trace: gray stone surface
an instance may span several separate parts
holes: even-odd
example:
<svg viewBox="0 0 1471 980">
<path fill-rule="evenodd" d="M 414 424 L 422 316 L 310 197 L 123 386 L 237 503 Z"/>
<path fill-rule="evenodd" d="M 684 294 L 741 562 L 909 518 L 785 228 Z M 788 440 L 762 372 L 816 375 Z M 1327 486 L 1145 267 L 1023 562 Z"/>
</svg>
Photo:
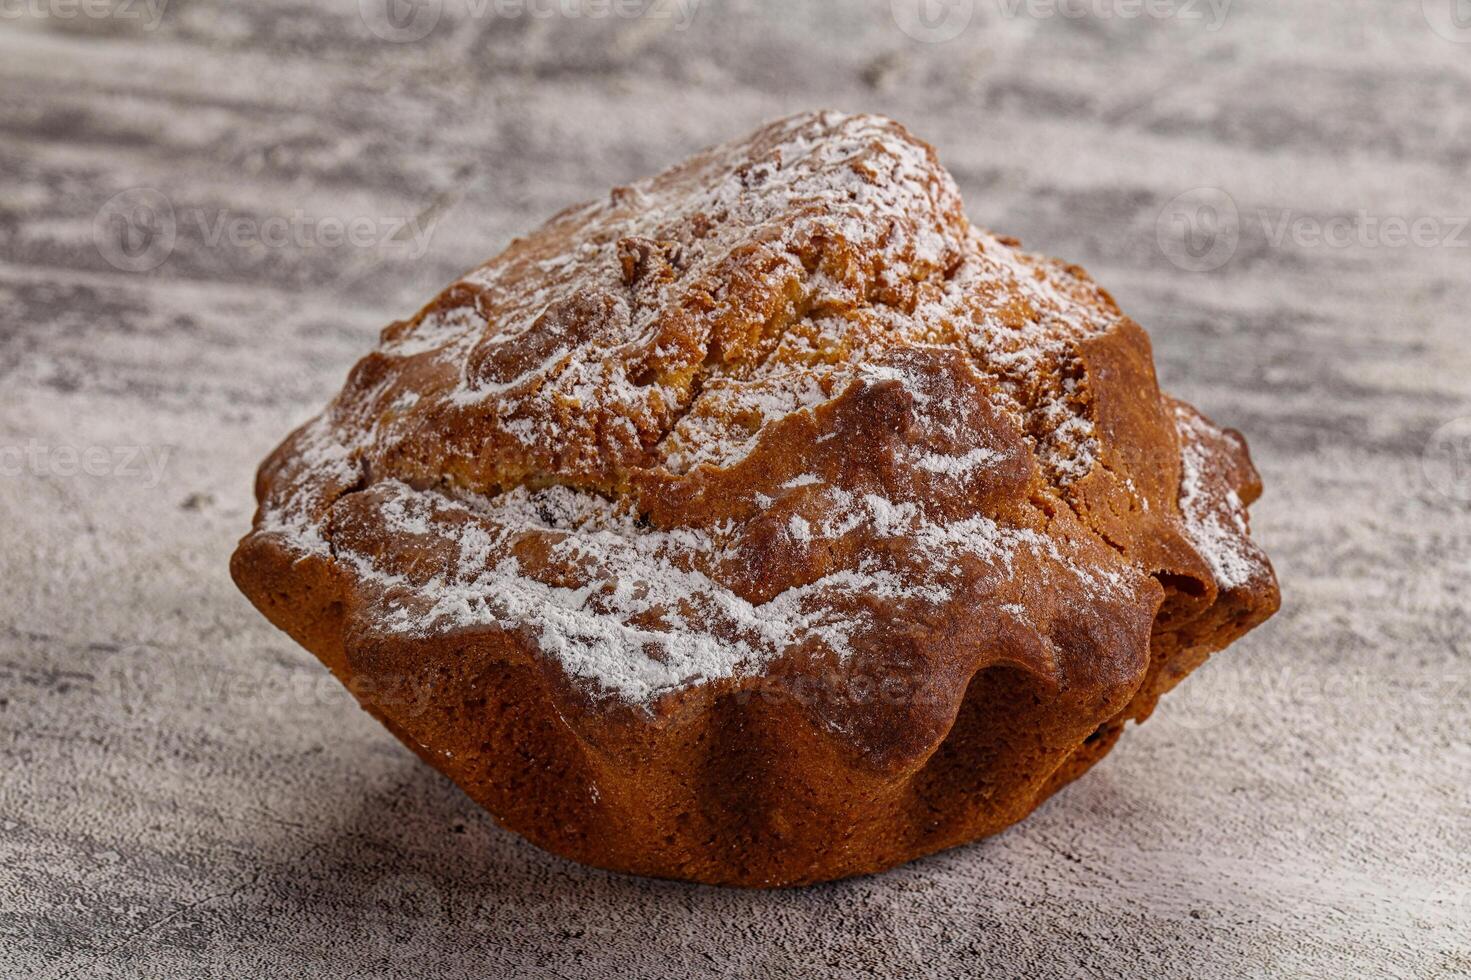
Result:
<svg viewBox="0 0 1471 980">
<path fill-rule="evenodd" d="M 393 42 L 379 3 L 197 2 L 132 0 L 109 18 L 59 0 L 30 0 L 0 18 L 0 912 L 0 976 L 17 977 L 700 976 L 1454 977 L 1471 975 L 1471 638 L 1466 581 L 1471 570 L 1471 229 L 1471 49 L 1447 2 L 1168 3 L 1132 19 L 1130 0 L 1088 0 L 1069 18 L 1040 3 L 950 0 L 933 8 L 973 14 L 956 38 L 934 42 L 960 21 L 909 19 L 919 3 L 701 3 L 692 17 L 548 17 L 496 15 L 490 0 L 447 0 L 426 38 Z M 728 891 L 614 876 L 556 860 L 506 833 L 392 739 L 233 590 L 225 561 L 250 519 L 252 468 L 280 437 L 330 396 L 377 330 L 549 213 L 788 111 L 822 105 L 891 113 L 938 146 L 979 222 L 1086 265 L 1153 334 L 1163 383 L 1249 435 L 1268 486 L 1254 529 L 1278 563 L 1287 605 L 1276 619 L 1203 669 L 1091 774 L 1010 833 L 875 877 L 779 894 Z M 358 242 L 332 245 L 328 219 L 365 221 Z M 1407 245 L 1387 219 L 1425 219 Z M 135 235 L 121 251 L 118 221 L 133 217 Z M 414 217 L 428 235 L 392 234 Z"/>
</svg>

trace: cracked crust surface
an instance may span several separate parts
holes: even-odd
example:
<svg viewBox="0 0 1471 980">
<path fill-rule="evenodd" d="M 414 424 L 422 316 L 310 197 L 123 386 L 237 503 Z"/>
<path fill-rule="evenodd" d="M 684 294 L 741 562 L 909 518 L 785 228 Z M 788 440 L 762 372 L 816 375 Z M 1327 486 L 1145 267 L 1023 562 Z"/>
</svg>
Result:
<svg viewBox="0 0 1471 980">
<path fill-rule="evenodd" d="M 1128 718 L 1143 719 L 1163 690 L 1276 609 L 1277 589 L 1268 561 L 1247 536 L 1246 507 L 1261 491 L 1241 438 L 1158 392 L 1147 337 L 1081 269 L 1019 252 L 1017 243 L 973 227 L 933 150 L 888 119 L 821 113 L 793 117 L 557 217 L 451 287 L 412 319 L 391 325 L 325 412 L 292 435 L 260 469 L 256 523 L 231 563 L 239 585 L 271 619 L 323 659 L 392 730 L 512 828 L 557 852 L 607 867 L 714 882 L 783 885 L 873 870 L 1006 827 L 1106 752 Z"/>
</svg>

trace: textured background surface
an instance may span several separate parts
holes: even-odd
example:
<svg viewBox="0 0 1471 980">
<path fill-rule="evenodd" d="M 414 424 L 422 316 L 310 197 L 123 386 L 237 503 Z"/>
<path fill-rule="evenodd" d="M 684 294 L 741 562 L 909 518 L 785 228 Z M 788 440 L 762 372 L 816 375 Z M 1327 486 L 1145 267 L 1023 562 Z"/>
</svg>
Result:
<svg viewBox="0 0 1471 980">
<path fill-rule="evenodd" d="M 1471 229 L 1471 40 L 1446 3 L 1160 3 L 1142 18 L 1128 0 L 1088 0 L 1081 18 L 1010 0 L 935 3 L 961 20 L 914 22 L 915 4 L 702 3 L 687 23 L 670 4 L 643 18 L 535 17 L 487 0 L 424 0 L 425 38 L 400 42 L 375 3 L 197 3 L 133 0 L 109 17 L 59 0 L 29 0 L 0 9 L 0 883 L 0 976 L 27 977 L 906 975 L 1445 977 L 1471 975 L 1471 602 Z M 509 835 L 401 747 L 233 590 L 225 560 L 249 519 L 254 464 L 335 390 L 377 329 L 553 211 L 788 111 L 822 105 L 891 113 L 938 146 L 979 222 L 1086 265 L 1153 334 L 1163 383 L 1249 435 L 1269 490 L 1254 522 L 1282 577 L 1286 606 L 1276 619 L 1203 669 L 1091 774 L 1008 834 L 877 877 L 786 893 L 733 892 L 612 876 L 548 857 Z M 359 221 L 357 241 L 333 244 L 331 220 Z M 1387 219 L 1424 219 L 1408 244 Z M 1313 237 L 1314 223 L 1338 221 L 1336 245 Z"/>
</svg>

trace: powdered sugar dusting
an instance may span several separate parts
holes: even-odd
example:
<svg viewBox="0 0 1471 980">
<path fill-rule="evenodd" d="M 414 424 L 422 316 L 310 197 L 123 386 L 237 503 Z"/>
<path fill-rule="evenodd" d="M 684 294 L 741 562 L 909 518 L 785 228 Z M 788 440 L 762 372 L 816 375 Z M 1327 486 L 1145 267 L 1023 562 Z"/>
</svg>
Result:
<svg viewBox="0 0 1471 980">
<path fill-rule="evenodd" d="M 942 473 L 953 476 L 959 476 L 998 460 L 1001 454 L 984 447 L 976 447 L 961 455 L 950 455 L 927 453 L 918 459 L 918 465 L 931 472 Z"/>
<path fill-rule="evenodd" d="M 970 226 L 953 181 L 926 145 L 881 117 L 822 113 L 797 116 L 565 213 L 465 279 L 385 343 L 384 354 L 434 363 L 437 390 L 402 410 L 403 420 L 382 439 L 383 472 L 417 481 L 436 474 L 400 468 L 425 426 L 444 427 L 448 418 L 462 418 L 489 432 L 473 444 L 444 446 L 445 464 L 482 489 L 554 477 L 560 482 L 607 489 L 619 485 L 623 472 L 653 459 L 677 473 L 704 464 L 728 467 L 748 455 L 764 427 L 825 400 L 885 349 L 940 342 L 964 350 L 995 384 L 996 403 L 1024 430 L 1048 479 L 1062 488 L 1088 475 L 1097 460 L 1098 442 L 1076 367 L 1077 345 L 1114 328 L 1122 317 L 1105 295 L 1075 269 L 1019 252 L 1015 243 Z"/>
<path fill-rule="evenodd" d="M 296 433 L 263 503 L 259 531 L 280 535 L 296 553 L 334 561 L 376 597 L 360 604 L 365 628 L 408 640 L 488 628 L 557 661 L 568 674 L 635 705 L 692 685 L 761 671 L 792 652 L 845 664 L 901 626 L 975 616 L 978 602 L 1050 650 L 1044 619 L 1061 605 L 1109 630 L 1143 603 L 1149 579 L 1077 519 L 1060 497 L 1094 470 L 1101 451 L 1079 349 L 1121 323 L 1114 304 L 1079 271 L 1028 254 L 966 221 L 954 183 L 925 146 L 885 119 L 828 113 L 796 117 L 564 214 L 452 287 L 414 320 L 391 327 L 328 412 Z M 1196 457 L 1188 457 L 1179 506 L 1223 584 L 1250 574 L 1233 526 L 1222 524 Z M 718 478 L 751 461 L 750 474 L 724 484 Z M 654 502 L 666 508 L 662 524 L 648 517 Z"/>
<path fill-rule="evenodd" d="M 1179 506 L 1189 537 L 1210 566 L 1219 588 L 1223 590 L 1244 587 L 1263 572 L 1261 563 L 1249 549 L 1246 508 L 1235 491 L 1227 487 L 1223 494 L 1212 492 L 1206 477 L 1210 461 L 1205 448 L 1221 438 L 1221 433 L 1193 411 L 1183 406 L 1176 406 L 1176 419 L 1181 431 L 1181 457 L 1182 471 Z"/>
<path fill-rule="evenodd" d="M 482 626 L 532 630 L 542 653 L 556 658 L 569 673 L 633 703 L 644 703 L 669 690 L 758 670 L 790 649 L 805 647 L 827 651 L 841 662 L 852 656 L 854 636 L 874 626 L 864 605 L 845 602 L 852 595 L 884 600 L 900 610 L 908 603 L 943 604 L 954 596 L 943 568 L 965 558 L 990 564 L 1008 576 L 1020 554 L 1044 563 L 1096 595 L 1128 596 L 1141 585 L 1139 576 L 1109 575 L 1082 567 L 1045 535 L 978 517 L 941 525 L 925 519 L 916 504 L 834 490 L 832 518 L 820 527 L 792 518 L 803 541 L 863 531 L 917 542 L 938 572 L 919 578 L 899 574 L 872 561 L 831 573 L 757 604 L 744 599 L 703 571 L 731 558 L 727 534 L 689 529 L 655 530 L 641 527 L 625 506 L 561 486 L 533 492 L 520 487 L 490 502 L 435 497 L 430 505 L 423 494 L 395 481 L 375 485 L 373 519 L 390 522 L 419 549 L 446 556 L 434 575 L 417 577 L 394 567 L 395 555 L 365 555 L 339 543 L 337 556 L 392 600 L 393 611 L 378 623 L 387 632 L 424 636 Z M 556 568 L 575 568 L 572 585 L 551 581 L 516 555 L 532 541 L 546 545 Z M 432 506 L 434 518 L 421 524 L 416 516 Z"/>
</svg>

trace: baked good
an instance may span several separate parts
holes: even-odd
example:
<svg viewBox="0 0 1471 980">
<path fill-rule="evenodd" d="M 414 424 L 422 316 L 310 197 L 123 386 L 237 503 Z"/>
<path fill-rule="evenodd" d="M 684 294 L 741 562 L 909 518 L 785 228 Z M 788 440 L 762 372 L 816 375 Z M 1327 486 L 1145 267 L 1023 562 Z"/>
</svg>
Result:
<svg viewBox="0 0 1471 980">
<path fill-rule="evenodd" d="M 1279 596 L 1270 564 L 1248 537 L 1246 507 L 1261 491 L 1242 438 L 1158 391 L 1148 337 L 1080 268 L 1019 251 L 1019 243 L 970 225 L 955 186 L 929 146 L 885 118 L 821 113 L 790 117 L 597 200 L 564 211 L 449 288 L 411 319 L 391 324 L 325 411 L 290 436 L 260 468 L 256 522 L 231 561 L 236 583 L 269 619 L 318 656 L 391 731 L 513 830 L 555 853 L 607 868 L 714 883 L 775 887 L 869 872 L 1004 829 L 1093 764 L 1187 672 L 1275 611 Z"/>
</svg>

